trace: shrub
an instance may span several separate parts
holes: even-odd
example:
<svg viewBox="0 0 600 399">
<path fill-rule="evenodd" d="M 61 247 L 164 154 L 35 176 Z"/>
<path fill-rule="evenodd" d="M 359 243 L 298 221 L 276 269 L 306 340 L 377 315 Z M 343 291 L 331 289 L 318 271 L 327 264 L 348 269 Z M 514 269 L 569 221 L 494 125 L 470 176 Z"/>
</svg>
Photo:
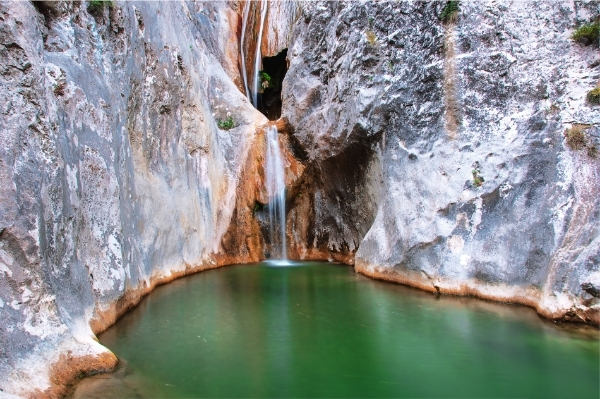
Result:
<svg viewBox="0 0 600 399">
<path fill-rule="evenodd" d="M 87 9 L 90 14 L 94 15 L 102 14 L 105 6 L 112 7 L 113 5 L 113 1 L 111 0 L 92 0 L 90 1 L 89 1 Z"/>
<path fill-rule="evenodd" d="M 473 180 L 473 184 L 475 187 L 479 187 L 482 186 L 485 180 L 484 180 L 483 176 L 480 175 L 480 171 L 478 169 L 474 169 L 473 171 L 472 169 Z"/>
<path fill-rule="evenodd" d="M 267 73 L 263 71 L 260 71 L 259 74 L 260 79 L 262 88 L 263 90 L 268 88 L 271 87 L 271 83 L 272 79 L 270 75 Z"/>
<path fill-rule="evenodd" d="M 600 21 L 596 20 L 595 22 L 589 23 L 581 26 L 577 28 L 571 36 L 573 40 L 584 45 L 589 45 L 595 42 L 597 42 L 600 35 Z"/>
<path fill-rule="evenodd" d="M 599 86 L 588 92 L 587 97 L 587 101 L 591 104 L 596 105 L 600 105 L 600 86 Z"/>
<path fill-rule="evenodd" d="M 584 149 L 587 145 L 587 140 L 585 132 L 589 126 L 578 124 L 574 124 L 570 129 L 566 129 L 565 134 L 566 138 L 566 142 L 569 147 L 574 150 L 579 150 Z"/>
<path fill-rule="evenodd" d="M 228 118 L 223 120 L 218 120 L 217 125 L 219 129 L 224 130 L 229 130 L 233 128 L 234 126 L 234 121 L 232 117 L 233 116 L 228 116 Z"/>
<path fill-rule="evenodd" d="M 592 158 L 596 158 L 598 154 L 598 150 L 594 142 L 594 140 L 589 133 L 588 130 L 591 126 L 582 124 L 574 124 L 570 129 L 566 129 L 565 132 L 566 142 L 569 147 L 574 150 L 586 150 L 588 156 Z"/>
<path fill-rule="evenodd" d="M 446 23 L 450 22 L 454 22 L 457 20 L 459 11 L 459 2 L 457 1 L 448 1 L 442 10 L 442 11 L 440 15 L 440 19 L 444 22 Z"/>
<path fill-rule="evenodd" d="M 370 44 L 371 45 L 375 45 L 376 43 L 377 38 L 374 32 L 370 30 L 369 30 L 365 32 L 367 40 Z"/>
</svg>

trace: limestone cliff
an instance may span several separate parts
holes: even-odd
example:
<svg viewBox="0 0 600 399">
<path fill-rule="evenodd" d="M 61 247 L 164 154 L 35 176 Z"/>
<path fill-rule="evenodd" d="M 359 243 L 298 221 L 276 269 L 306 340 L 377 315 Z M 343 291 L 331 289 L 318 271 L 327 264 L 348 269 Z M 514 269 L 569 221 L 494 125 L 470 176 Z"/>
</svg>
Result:
<svg viewBox="0 0 600 399">
<path fill-rule="evenodd" d="M 527 304 L 548 317 L 600 324 L 600 163 L 592 148 L 599 147 L 600 108 L 586 102 L 586 94 L 598 84 L 600 59 L 597 43 L 586 46 L 570 40 L 574 28 L 599 16 L 597 1 L 534 2 L 508 1 L 462 1 L 456 18 L 440 19 L 446 1 L 320 2 L 269 2 L 261 44 L 262 56 L 273 56 L 287 47 L 289 68 L 282 87 L 283 115 L 277 122 L 286 162 L 288 254 L 297 259 L 332 259 L 351 264 L 361 273 L 442 293 L 466 294 Z M 247 100 L 241 75 L 243 52 L 248 75 L 253 73 L 260 3 L 249 4 L 247 26 L 243 29 L 244 2 L 83 2 L 0 2 L 0 119 L 0 394 L 59 397 L 67 384 L 82 373 L 111 369 L 116 361 L 113 354 L 96 342 L 94 334 L 106 328 L 157 284 L 196 271 L 232 263 L 262 260 L 269 249 L 263 238 L 264 125 L 268 122 Z M 573 127 L 585 133 L 586 149 L 567 144 Z M 232 116 L 234 128 L 219 130 L 218 123 Z"/>
<path fill-rule="evenodd" d="M 367 275 L 412 285 L 434 292 L 471 295 L 532 305 L 544 316 L 600 324 L 598 296 L 600 285 L 600 163 L 592 148 L 598 145 L 600 109 L 586 102 L 586 93 L 594 88 L 600 79 L 598 43 L 586 47 L 570 39 L 575 27 L 594 20 L 600 12 L 598 2 L 461 1 L 458 14 L 444 23 L 441 17 L 446 2 L 405 2 L 304 2 L 288 51 L 290 68 L 283 85 L 283 112 L 308 158 L 302 200 L 292 199 L 288 218 L 289 236 L 300 257 L 329 252 L 329 257 L 355 259 L 356 270 Z M 587 150 L 570 148 L 566 131 L 574 126 L 586 126 Z"/>
<path fill-rule="evenodd" d="M 64 383 L 85 372 L 112 368 L 117 358 L 95 341 L 94 333 L 103 330 L 157 284 L 194 271 L 216 267 L 221 240 L 227 229 L 236 203 L 236 189 L 247 154 L 256 139 L 257 127 L 266 122 L 233 83 L 237 70 L 238 49 L 235 34 L 240 17 L 224 3 L 164 2 L 104 2 L 99 8 L 84 2 L 1 2 L 0 11 L 1 88 L 0 167 L 0 390 L 16 394 L 55 397 L 64 392 Z M 228 131 L 218 129 L 217 122 L 232 115 L 236 126 Z"/>
</svg>

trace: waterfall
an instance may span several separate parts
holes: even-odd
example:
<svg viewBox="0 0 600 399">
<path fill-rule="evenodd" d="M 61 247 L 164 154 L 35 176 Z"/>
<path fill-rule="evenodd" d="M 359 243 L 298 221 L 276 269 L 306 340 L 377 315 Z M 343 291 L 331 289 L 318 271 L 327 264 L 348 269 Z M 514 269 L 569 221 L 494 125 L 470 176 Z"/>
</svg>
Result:
<svg viewBox="0 0 600 399">
<path fill-rule="evenodd" d="M 246 29 L 250 6 L 251 0 L 246 0 L 243 13 L 242 28 L 240 46 L 241 59 L 242 67 L 242 74 L 245 92 L 248 99 L 251 100 L 250 95 L 248 84 L 246 65 L 245 61 L 244 46 L 244 42 Z"/>
<path fill-rule="evenodd" d="M 283 164 L 282 155 L 278 140 L 278 134 L 277 129 L 273 126 L 268 126 L 266 130 L 266 137 L 267 145 L 265 178 L 266 176 L 266 186 L 269 203 L 269 229 L 271 241 L 271 251 L 274 251 L 278 243 L 281 248 L 280 252 L 282 260 L 287 260 L 286 239 L 285 191 L 284 165 Z"/>
<path fill-rule="evenodd" d="M 268 220 L 272 259 L 280 259 L 275 263 L 279 265 L 290 265 L 287 259 L 286 236 L 285 191 L 285 182 L 283 158 L 278 139 L 278 133 L 276 127 L 269 125 L 266 129 L 266 138 L 267 146 L 265 164 L 265 182 L 268 199 Z M 268 5 L 268 0 L 261 0 L 261 11 L 260 24 L 256 47 L 253 75 L 252 91 L 249 90 L 248 86 L 244 52 L 244 41 L 251 0 L 247 0 L 244 7 L 240 48 L 242 60 L 242 71 L 246 93 L 249 98 L 251 93 L 253 106 L 258 109 L 258 96 L 260 80 L 259 72 L 262 61 L 261 45 Z"/>
<path fill-rule="evenodd" d="M 261 15 L 259 32 L 256 49 L 254 69 L 252 99 L 254 107 L 258 109 L 258 100 L 259 78 L 259 70 L 261 63 L 262 59 L 261 54 L 261 45 L 265 19 L 266 17 L 268 2 L 267 0 L 261 0 Z"/>
</svg>

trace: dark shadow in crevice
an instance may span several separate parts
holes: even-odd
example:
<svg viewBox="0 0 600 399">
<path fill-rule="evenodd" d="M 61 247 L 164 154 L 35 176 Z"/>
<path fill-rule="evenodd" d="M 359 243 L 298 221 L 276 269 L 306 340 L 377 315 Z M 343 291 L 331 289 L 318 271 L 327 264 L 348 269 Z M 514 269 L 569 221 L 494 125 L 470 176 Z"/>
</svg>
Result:
<svg viewBox="0 0 600 399">
<path fill-rule="evenodd" d="M 261 112 L 270 120 L 276 120 L 281 117 L 282 99 L 281 100 L 282 83 L 287 71 L 287 49 L 284 49 L 278 54 L 272 57 L 266 57 L 262 58 L 262 62 L 263 68 L 259 75 L 261 87 L 259 88 L 258 109 Z"/>
<path fill-rule="evenodd" d="M 32 4 L 38 13 L 40 13 L 44 18 L 44 24 L 48 30 L 49 29 L 52 21 L 57 16 L 57 12 L 54 6 L 56 5 L 51 2 L 45 1 L 32 1 Z"/>
</svg>

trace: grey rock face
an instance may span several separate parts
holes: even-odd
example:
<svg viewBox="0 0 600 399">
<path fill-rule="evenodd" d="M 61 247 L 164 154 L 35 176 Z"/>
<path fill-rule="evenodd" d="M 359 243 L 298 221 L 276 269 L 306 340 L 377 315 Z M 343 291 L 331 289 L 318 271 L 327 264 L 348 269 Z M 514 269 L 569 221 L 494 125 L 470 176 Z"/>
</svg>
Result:
<svg viewBox="0 0 600 399">
<path fill-rule="evenodd" d="M 331 258 L 354 264 L 358 272 L 444 293 L 466 294 L 527 304 L 549 317 L 599 323 L 600 261 L 599 160 L 568 146 L 564 130 L 583 125 L 592 144 L 599 132 L 600 108 L 586 103 L 585 96 L 600 80 L 598 47 L 576 45 L 569 37 L 574 27 L 595 17 L 600 11 L 596 2 L 514 2 L 462 2 L 457 23 L 443 24 L 439 18 L 444 2 L 280 2 L 267 17 L 262 53 L 273 55 L 289 44 L 289 71 L 282 87 L 287 149 L 298 159 L 288 193 L 290 253 L 297 258 Z M 221 2 L 125 2 L 90 10 L 86 2 L 0 2 L 0 199 L 0 393 L 60 395 L 55 370 L 65 359 L 110 358 L 111 354 L 94 340 L 94 332 L 103 330 L 153 286 L 189 272 L 213 267 L 234 211 L 241 173 L 264 119 L 240 93 L 239 58 L 240 5 Z M 228 131 L 218 130 L 216 121 L 233 116 L 236 127 Z"/>
<path fill-rule="evenodd" d="M 0 4 L 1 99 L 0 160 L 0 390 L 18 394 L 42 393 L 56 395 L 51 368 L 65 352 L 74 357 L 94 356 L 109 352 L 95 341 L 94 333 L 105 328 L 155 284 L 196 269 L 215 267 L 213 258 L 231 217 L 239 171 L 255 135 L 256 127 L 266 121 L 247 101 L 226 73 L 227 56 L 218 43 L 230 35 L 232 13 L 226 4 L 126 2 L 91 10 L 86 3 L 54 2 L 6 2 Z M 218 130 L 216 121 L 232 114 L 237 127 L 228 131 Z"/>
<path fill-rule="evenodd" d="M 599 323 L 598 308 L 592 296 L 600 282 L 599 187 L 600 162 L 583 151 L 573 151 L 566 143 L 564 131 L 577 123 L 594 126 L 588 132 L 590 141 L 600 119 L 599 107 L 586 104 L 585 95 L 600 79 L 598 48 L 578 45 L 569 38 L 575 26 L 593 19 L 600 11 L 596 2 L 505 2 L 462 2 L 457 23 L 444 24 L 439 18 L 444 2 L 305 3 L 289 49 L 290 69 L 284 83 L 284 116 L 288 118 L 305 153 L 312 173 L 311 199 L 316 215 L 307 235 L 291 231 L 292 237 L 313 236 L 305 245 L 318 246 L 321 238 L 333 252 L 343 248 L 356 252 L 356 269 L 366 274 L 414 285 L 432 291 L 465 294 L 528 304 L 546 316 Z M 287 224 L 293 226 L 299 212 L 292 208 Z"/>
</svg>

